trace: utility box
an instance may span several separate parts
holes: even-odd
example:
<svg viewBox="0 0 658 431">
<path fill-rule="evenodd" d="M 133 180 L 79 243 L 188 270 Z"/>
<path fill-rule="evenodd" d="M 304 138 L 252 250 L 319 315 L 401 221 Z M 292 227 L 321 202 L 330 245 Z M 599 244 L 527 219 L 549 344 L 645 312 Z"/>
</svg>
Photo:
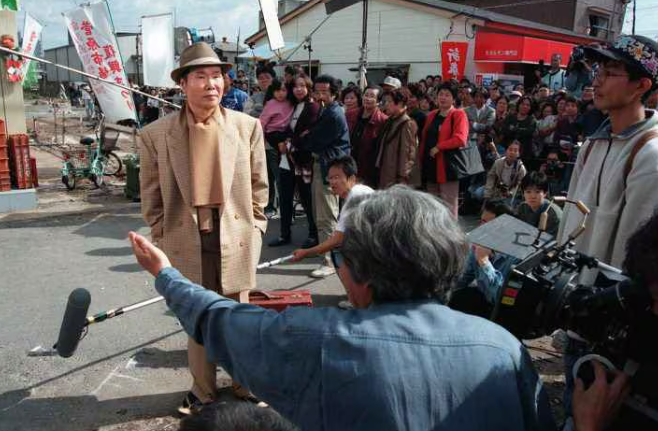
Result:
<svg viewBox="0 0 658 431">
<path fill-rule="evenodd" d="M 126 184 L 124 190 L 125 196 L 134 202 L 138 202 L 141 200 L 140 193 L 139 170 L 140 172 L 139 156 L 135 154 L 129 154 L 122 160 L 126 169 Z"/>
</svg>

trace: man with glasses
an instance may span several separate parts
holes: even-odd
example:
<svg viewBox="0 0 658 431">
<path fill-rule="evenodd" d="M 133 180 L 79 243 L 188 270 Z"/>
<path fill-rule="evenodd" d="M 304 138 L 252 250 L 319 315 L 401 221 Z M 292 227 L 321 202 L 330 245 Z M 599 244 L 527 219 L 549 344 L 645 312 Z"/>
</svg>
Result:
<svg viewBox="0 0 658 431">
<path fill-rule="evenodd" d="M 583 202 L 591 211 L 587 221 L 587 229 L 575 240 L 576 250 L 597 258 L 604 263 L 621 268 L 625 257 L 627 240 L 640 224 L 651 216 L 658 206 L 658 116 L 655 111 L 645 109 L 643 104 L 657 87 L 658 77 L 658 43 L 642 36 L 621 36 L 613 45 L 605 47 L 593 46 L 585 48 L 586 57 L 599 64 L 593 80 L 595 108 L 608 113 L 609 117 L 580 149 L 569 187 L 568 198 Z M 588 350 L 577 341 L 570 339 L 565 349 L 566 385 L 564 404 L 568 415 L 570 411 L 573 383 L 571 368 L 579 355 Z M 563 243 L 582 221 L 582 215 L 575 206 L 566 205 L 557 239 Z M 605 282 L 595 269 L 583 272 L 580 282 L 588 284 Z"/>
<path fill-rule="evenodd" d="M 343 200 L 346 204 L 354 197 L 372 193 L 373 189 L 366 185 L 357 183 L 357 166 L 355 160 L 349 156 L 345 156 L 329 162 L 328 177 L 329 184 L 333 194 Z M 325 255 L 341 245 L 344 236 L 345 226 L 344 217 L 339 213 L 337 225 L 331 236 L 321 243 L 311 248 L 305 249 L 298 249 L 293 252 L 294 257 L 293 261 L 300 261 L 310 256 Z M 338 307 L 347 309 L 353 307 L 348 301 L 341 301 Z"/>
<path fill-rule="evenodd" d="M 350 154 L 350 141 L 349 130 L 344 111 L 337 101 L 339 86 L 336 79 L 328 75 L 322 75 L 316 78 L 314 85 L 316 96 L 316 102 L 320 103 L 321 109 L 318 121 L 306 132 L 302 133 L 302 139 L 300 145 L 302 149 L 312 152 L 314 160 L 313 167 L 312 192 L 313 212 L 318 230 L 319 241 L 325 241 L 330 238 L 334 231 L 337 223 L 339 210 L 339 197 L 333 194 L 327 180 L 328 176 L 328 165 L 333 160 Z M 324 278 L 334 274 L 335 270 L 331 264 L 330 257 L 326 254 L 323 263 L 309 274 L 312 278 Z"/>
<path fill-rule="evenodd" d="M 570 199 L 583 201 L 592 211 L 588 219 L 588 229 L 576 241 L 576 250 L 596 257 L 606 263 L 620 268 L 623 262 L 627 240 L 641 222 L 649 218 L 658 206 L 658 194 L 655 189 L 658 182 L 658 116 L 655 111 L 646 110 L 643 103 L 658 86 L 658 43 L 642 36 L 622 36 L 611 47 L 585 47 L 586 54 L 599 64 L 593 84 L 595 108 L 608 113 L 609 117 L 601 126 L 584 144 L 579 154 L 570 184 L 568 195 Z M 582 217 L 576 207 L 568 205 L 565 209 L 559 236 L 562 240 L 580 224 Z"/>
</svg>

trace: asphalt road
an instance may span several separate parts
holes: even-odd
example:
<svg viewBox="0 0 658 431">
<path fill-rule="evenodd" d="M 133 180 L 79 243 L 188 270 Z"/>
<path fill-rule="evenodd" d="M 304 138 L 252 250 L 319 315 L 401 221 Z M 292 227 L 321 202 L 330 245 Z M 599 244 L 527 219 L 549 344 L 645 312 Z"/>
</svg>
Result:
<svg viewBox="0 0 658 431">
<path fill-rule="evenodd" d="M 126 236 L 130 230 L 147 233 L 137 207 L 133 207 L 112 213 L 82 214 L 33 220 L 17 220 L 0 223 L 0 317 L 0 430 L 148 430 L 177 429 L 174 413 L 190 384 L 186 363 L 186 339 L 176 319 L 167 311 L 164 303 L 159 303 L 90 327 L 88 335 L 80 343 L 74 356 L 66 359 L 55 356 L 28 358 L 27 351 L 37 346 L 50 348 L 57 337 L 68 295 L 74 288 L 83 287 L 91 292 L 90 314 L 140 301 L 155 296 L 152 277 L 140 269 L 133 258 Z M 317 266 L 318 259 L 300 264 L 289 264 L 260 271 L 257 279 L 261 289 L 311 289 L 316 306 L 334 305 L 345 296 L 336 276 L 317 281 L 307 277 L 308 272 Z M 291 253 L 294 246 L 275 248 L 264 247 L 261 262 Z M 294 240 L 300 244 L 305 238 L 305 220 L 300 218 L 294 227 Z M 278 234 L 278 223 L 274 220 L 263 243 Z M 228 383 L 228 376 L 221 374 L 219 383 Z"/>
</svg>

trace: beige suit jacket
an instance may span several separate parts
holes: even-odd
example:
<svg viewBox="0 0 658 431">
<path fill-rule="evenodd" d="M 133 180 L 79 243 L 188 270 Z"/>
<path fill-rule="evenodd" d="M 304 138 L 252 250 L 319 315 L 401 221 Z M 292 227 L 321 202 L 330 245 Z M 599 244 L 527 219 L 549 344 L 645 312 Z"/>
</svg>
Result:
<svg viewBox="0 0 658 431">
<path fill-rule="evenodd" d="M 220 211 L 221 272 L 222 294 L 229 295 L 254 288 L 256 284 L 255 272 L 260 256 L 262 241 L 267 225 L 264 209 L 268 200 L 268 185 L 262 128 L 258 120 L 239 112 L 222 108 L 219 119 L 223 191 L 225 202 Z M 202 277 L 200 236 L 197 221 L 197 212 L 191 203 L 191 186 L 188 132 L 182 121 L 182 113 L 175 112 L 145 127 L 140 134 L 140 180 L 143 217 L 150 228 L 153 241 L 165 251 L 174 266 L 193 282 L 200 284 Z"/>
</svg>

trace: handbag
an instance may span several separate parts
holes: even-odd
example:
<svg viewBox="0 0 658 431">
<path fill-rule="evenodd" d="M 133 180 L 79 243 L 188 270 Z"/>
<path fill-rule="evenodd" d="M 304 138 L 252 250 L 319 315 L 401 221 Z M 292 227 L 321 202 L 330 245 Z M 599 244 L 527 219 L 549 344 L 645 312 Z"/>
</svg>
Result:
<svg viewBox="0 0 658 431">
<path fill-rule="evenodd" d="M 472 145 L 468 139 L 465 147 L 447 150 L 444 151 L 444 159 L 447 181 L 456 181 L 484 172 L 481 157 L 477 145 Z M 451 117 L 451 130 L 454 130 L 454 117 Z"/>
</svg>

